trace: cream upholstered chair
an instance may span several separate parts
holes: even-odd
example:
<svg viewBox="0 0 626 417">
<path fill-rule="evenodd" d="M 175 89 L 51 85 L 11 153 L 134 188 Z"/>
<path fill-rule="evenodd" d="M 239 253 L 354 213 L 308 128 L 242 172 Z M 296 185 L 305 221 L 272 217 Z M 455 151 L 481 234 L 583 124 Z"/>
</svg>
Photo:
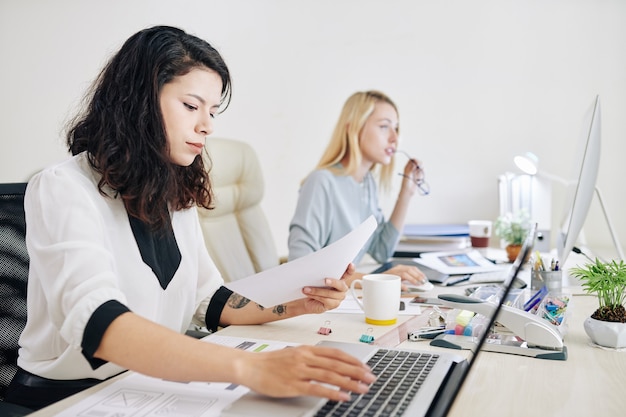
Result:
<svg viewBox="0 0 626 417">
<path fill-rule="evenodd" d="M 231 281 L 243 278 L 279 264 L 279 257 L 274 240 L 264 213 L 260 205 L 264 192 L 264 182 L 258 157 L 251 146 L 238 140 L 218 138 L 208 138 L 206 146 L 209 159 L 205 158 L 205 164 L 209 169 L 215 197 L 213 210 L 198 209 L 200 222 L 208 251 L 226 281 Z"/>
</svg>

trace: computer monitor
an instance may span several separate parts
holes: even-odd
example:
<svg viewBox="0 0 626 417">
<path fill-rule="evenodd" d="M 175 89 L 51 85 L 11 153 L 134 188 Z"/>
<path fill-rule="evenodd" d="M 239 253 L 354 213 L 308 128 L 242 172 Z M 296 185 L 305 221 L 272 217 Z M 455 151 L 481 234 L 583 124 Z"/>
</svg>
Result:
<svg viewBox="0 0 626 417">
<path fill-rule="evenodd" d="M 574 247 L 584 225 L 596 187 L 596 182 L 599 168 L 601 147 L 601 135 L 600 102 L 598 95 L 595 100 L 589 111 L 585 120 L 589 122 L 584 125 L 585 130 L 581 138 L 574 166 L 575 170 L 571 182 L 568 180 L 567 201 L 565 208 L 564 219 L 557 237 L 557 254 L 562 266 Z"/>
</svg>

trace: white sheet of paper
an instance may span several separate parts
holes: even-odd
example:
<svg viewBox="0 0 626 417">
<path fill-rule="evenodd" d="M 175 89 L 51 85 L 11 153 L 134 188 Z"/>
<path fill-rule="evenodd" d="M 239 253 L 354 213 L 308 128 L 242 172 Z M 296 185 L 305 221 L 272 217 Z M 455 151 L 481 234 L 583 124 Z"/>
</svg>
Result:
<svg viewBox="0 0 626 417">
<path fill-rule="evenodd" d="M 324 287 L 324 278 L 341 278 L 349 263 L 353 261 L 378 225 L 373 215 L 371 216 L 351 232 L 330 245 L 308 255 L 280 265 L 253 275 L 249 277 L 224 284 L 229 289 L 265 307 L 270 307 L 305 297 L 301 290 L 306 286 Z"/>
</svg>

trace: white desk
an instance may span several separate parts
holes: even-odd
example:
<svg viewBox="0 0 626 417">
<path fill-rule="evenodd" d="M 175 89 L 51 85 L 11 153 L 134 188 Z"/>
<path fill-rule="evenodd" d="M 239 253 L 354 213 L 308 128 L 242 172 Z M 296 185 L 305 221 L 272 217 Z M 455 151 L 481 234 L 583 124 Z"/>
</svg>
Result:
<svg viewBox="0 0 626 417">
<path fill-rule="evenodd" d="M 626 416 L 626 353 L 592 347 L 583 327 L 583 320 L 597 308 L 596 298 L 583 294 L 579 286 L 566 287 L 573 294 L 568 319 L 568 331 L 564 339 L 569 355 L 566 361 L 545 360 L 513 355 L 489 352 L 481 353 L 450 413 L 450 417 L 465 416 L 501 417 L 538 415 L 543 416 Z M 421 316 L 401 316 L 397 326 L 373 326 L 365 323 L 362 315 L 329 313 L 299 317 L 258 326 L 231 326 L 219 332 L 225 335 L 313 344 L 321 340 L 333 340 L 358 342 L 359 338 L 368 328 L 372 328 L 376 344 L 452 352 L 447 349 L 431 347 L 428 342 L 411 342 L 406 340 L 407 329 L 414 329 L 426 323 L 430 309 L 424 308 Z M 34 417 L 50 417 L 94 391 L 100 389 L 99 385 L 30 415 Z M 436 287 L 432 294 L 461 291 L 466 287 L 462 285 L 449 288 Z M 331 334 L 326 336 L 317 334 L 319 327 L 325 325 L 325 321 L 330 321 Z M 465 351 L 455 351 L 460 355 L 467 355 Z"/>
</svg>

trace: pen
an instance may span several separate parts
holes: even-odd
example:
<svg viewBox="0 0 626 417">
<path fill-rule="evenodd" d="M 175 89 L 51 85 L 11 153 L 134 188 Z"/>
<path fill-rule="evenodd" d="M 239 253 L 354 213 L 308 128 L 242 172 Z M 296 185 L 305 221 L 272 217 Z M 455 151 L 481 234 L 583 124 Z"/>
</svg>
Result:
<svg viewBox="0 0 626 417">
<path fill-rule="evenodd" d="M 451 286 L 466 281 L 470 279 L 471 274 L 466 274 L 468 275 L 461 275 L 457 277 L 452 278 L 452 277 L 445 281 L 445 286 Z"/>
<path fill-rule="evenodd" d="M 524 305 L 523 308 L 524 311 L 529 311 L 539 303 L 544 297 L 547 294 L 548 290 L 546 286 L 544 286 L 534 294 L 531 297 Z"/>
<path fill-rule="evenodd" d="M 441 300 L 437 298 L 428 298 L 420 296 L 416 296 L 409 302 L 412 304 L 424 304 L 437 305 L 441 305 L 443 304 Z"/>
</svg>

